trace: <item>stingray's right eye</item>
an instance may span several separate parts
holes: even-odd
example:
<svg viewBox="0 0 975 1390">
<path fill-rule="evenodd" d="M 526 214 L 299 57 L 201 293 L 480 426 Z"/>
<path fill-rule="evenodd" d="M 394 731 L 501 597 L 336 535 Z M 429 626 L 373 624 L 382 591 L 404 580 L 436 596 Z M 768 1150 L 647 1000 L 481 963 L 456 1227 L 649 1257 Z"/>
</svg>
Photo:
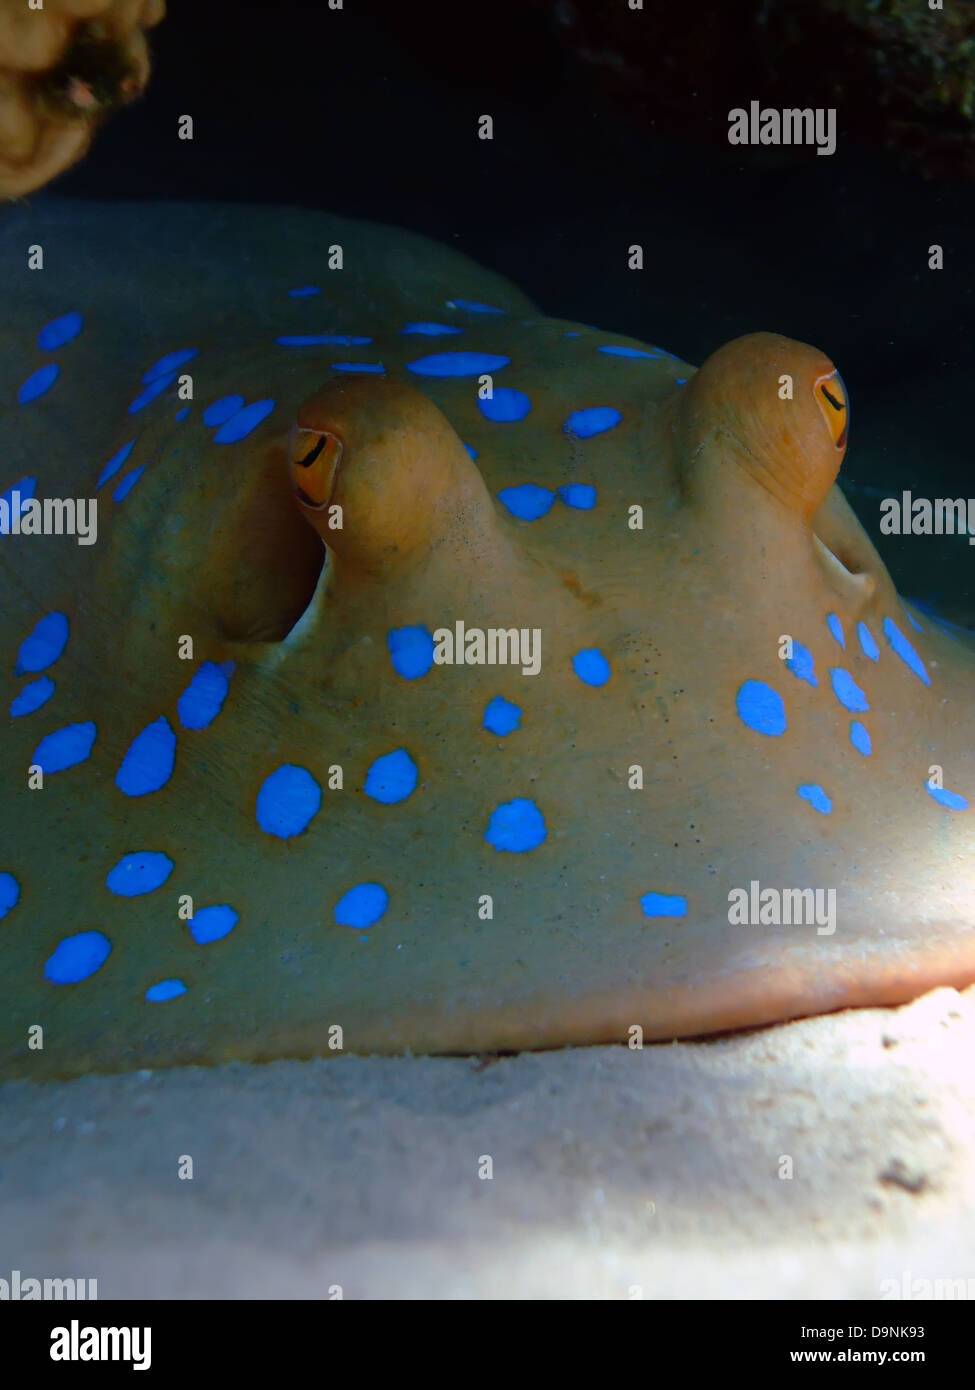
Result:
<svg viewBox="0 0 975 1390">
<path fill-rule="evenodd" d="M 839 372 L 834 368 L 832 372 L 816 380 L 813 390 L 837 450 L 846 447 L 849 414 L 847 393 Z"/>
<path fill-rule="evenodd" d="M 327 505 L 333 489 L 336 470 L 342 455 L 342 442 L 330 432 L 306 429 L 296 426 L 292 433 L 289 455 L 289 464 L 292 483 L 299 501 L 304 506 L 319 510 Z"/>
</svg>

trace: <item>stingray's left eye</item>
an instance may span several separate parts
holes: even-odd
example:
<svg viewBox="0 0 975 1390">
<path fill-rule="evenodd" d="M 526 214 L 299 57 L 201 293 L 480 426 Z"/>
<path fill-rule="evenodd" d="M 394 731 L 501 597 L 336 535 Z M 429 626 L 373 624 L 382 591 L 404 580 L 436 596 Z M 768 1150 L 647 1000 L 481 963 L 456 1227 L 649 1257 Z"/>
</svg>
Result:
<svg viewBox="0 0 975 1390">
<path fill-rule="evenodd" d="M 846 390 L 839 372 L 835 369 L 827 375 L 819 378 L 814 383 L 814 392 L 821 411 L 825 419 L 835 446 L 839 449 L 845 448 L 848 428 L 848 403 Z"/>
<path fill-rule="evenodd" d="M 320 509 L 326 505 L 332 492 L 336 470 L 342 454 L 342 443 L 336 436 L 326 431 L 318 431 L 296 427 L 292 434 L 290 450 L 290 468 L 292 483 L 300 502 L 309 508 Z"/>
</svg>

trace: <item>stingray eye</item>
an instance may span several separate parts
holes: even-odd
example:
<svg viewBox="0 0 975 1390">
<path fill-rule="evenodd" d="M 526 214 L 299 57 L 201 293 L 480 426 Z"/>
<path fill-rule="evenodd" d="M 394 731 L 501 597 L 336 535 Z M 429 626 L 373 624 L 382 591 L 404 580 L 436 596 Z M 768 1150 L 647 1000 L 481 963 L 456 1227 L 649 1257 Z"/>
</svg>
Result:
<svg viewBox="0 0 975 1390">
<path fill-rule="evenodd" d="M 300 502 L 307 507 L 320 511 L 327 503 L 333 489 L 336 470 L 342 455 L 342 442 L 330 432 L 305 429 L 296 426 L 292 433 L 289 456 L 290 472 L 293 486 Z"/>
<path fill-rule="evenodd" d="M 825 419 L 835 446 L 838 450 L 846 447 L 848 423 L 848 405 L 846 389 L 838 371 L 834 369 L 828 375 L 818 378 L 814 384 L 814 392 L 821 411 Z"/>
</svg>

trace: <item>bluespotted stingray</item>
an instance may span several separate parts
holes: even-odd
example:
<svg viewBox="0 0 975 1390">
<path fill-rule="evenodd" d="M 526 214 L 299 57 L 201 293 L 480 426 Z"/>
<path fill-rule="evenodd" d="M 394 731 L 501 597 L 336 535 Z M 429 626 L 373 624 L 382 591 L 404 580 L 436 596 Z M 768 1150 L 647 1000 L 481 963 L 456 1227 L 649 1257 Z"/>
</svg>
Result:
<svg viewBox="0 0 975 1390">
<path fill-rule="evenodd" d="M 696 1035 L 854 1005 L 901 1002 L 934 985 L 975 979 L 975 655 L 962 641 L 910 613 L 834 482 L 846 447 L 848 403 L 837 369 L 819 350 L 766 333 L 724 346 L 697 371 L 658 348 L 539 314 L 508 282 L 414 235 L 304 212 L 210 206 L 90 207 L 43 200 L 7 213 L 0 234 L 5 290 L 0 340 L 4 493 L 2 656 L 8 711 L 0 821 L 0 1075 L 43 1078 L 133 1067 L 367 1052 L 496 1050 Z M 98 498 L 97 536 L 43 533 L 69 526 L 73 499 Z"/>
</svg>

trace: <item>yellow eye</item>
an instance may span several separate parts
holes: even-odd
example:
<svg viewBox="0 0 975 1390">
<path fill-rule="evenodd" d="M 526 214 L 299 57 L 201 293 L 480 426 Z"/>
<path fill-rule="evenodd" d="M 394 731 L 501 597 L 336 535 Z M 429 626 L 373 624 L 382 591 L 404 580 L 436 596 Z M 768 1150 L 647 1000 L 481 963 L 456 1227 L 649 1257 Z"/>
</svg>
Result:
<svg viewBox="0 0 975 1390">
<path fill-rule="evenodd" d="M 816 380 L 813 387 L 816 398 L 836 448 L 844 450 L 847 440 L 849 410 L 846 389 L 838 371 L 835 369 L 827 375 Z"/>
<path fill-rule="evenodd" d="M 342 443 L 336 436 L 326 431 L 309 430 L 296 427 L 292 433 L 290 453 L 290 472 L 293 486 L 300 503 L 317 511 L 326 505 L 332 493 L 336 470 L 342 455 Z"/>
</svg>

